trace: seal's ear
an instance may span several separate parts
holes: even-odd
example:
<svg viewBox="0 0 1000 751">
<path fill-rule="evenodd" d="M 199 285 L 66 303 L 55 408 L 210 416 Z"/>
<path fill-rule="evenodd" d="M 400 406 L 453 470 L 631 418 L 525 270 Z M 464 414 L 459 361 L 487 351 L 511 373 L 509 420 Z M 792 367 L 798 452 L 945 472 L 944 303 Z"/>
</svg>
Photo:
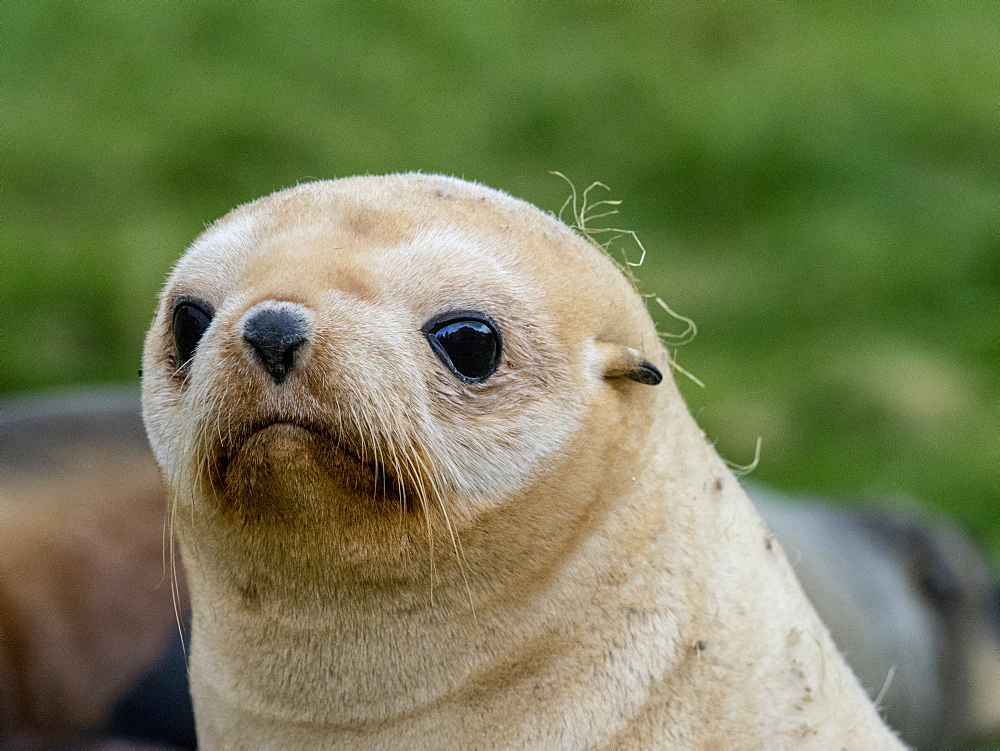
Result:
<svg viewBox="0 0 1000 751">
<path fill-rule="evenodd" d="M 643 357 L 641 353 L 624 345 L 597 341 L 596 344 L 604 377 L 609 378 L 625 377 L 642 384 L 655 386 L 661 382 L 663 378 L 661 371 L 654 365 Z"/>
</svg>

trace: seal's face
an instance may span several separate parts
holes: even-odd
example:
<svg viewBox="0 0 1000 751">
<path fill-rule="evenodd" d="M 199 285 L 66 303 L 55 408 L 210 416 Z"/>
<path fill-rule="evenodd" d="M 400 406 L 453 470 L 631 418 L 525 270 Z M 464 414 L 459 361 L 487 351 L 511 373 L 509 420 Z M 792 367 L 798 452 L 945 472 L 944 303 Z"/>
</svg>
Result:
<svg viewBox="0 0 1000 751">
<path fill-rule="evenodd" d="M 144 364 L 144 412 L 150 439 L 180 514 L 189 509 L 222 519 L 242 532 L 273 526 L 306 530 L 349 557 L 405 556 L 416 540 L 426 554 L 426 537 L 438 527 L 451 535 L 535 483 L 541 466 L 567 449 L 602 378 L 594 342 L 609 333 L 588 289 L 568 269 L 599 268 L 620 299 L 624 283 L 608 261 L 551 218 L 502 194 L 453 179 L 410 175 L 307 184 L 241 207 L 208 229 L 183 256 L 167 284 L 147 341 Z M 643 346 L 642 334 L 631 333 L 635 345 Z"/>
</svg>

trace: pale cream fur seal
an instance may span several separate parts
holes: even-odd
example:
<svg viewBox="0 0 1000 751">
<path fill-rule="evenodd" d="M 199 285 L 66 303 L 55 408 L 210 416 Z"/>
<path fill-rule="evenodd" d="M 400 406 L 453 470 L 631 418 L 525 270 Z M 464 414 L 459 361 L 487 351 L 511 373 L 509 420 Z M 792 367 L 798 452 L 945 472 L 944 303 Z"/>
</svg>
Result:
<svg viewBox="0 0 1000 751">
<path fill-rule="evenodd" d="M 609 259 L 551 216 L 497 191 L 442 176 L 400 175 L 304 184 L 239 208 L 209 228 L 182 257 L 167 284 L 144 351 L 144 413 L 149 437 L 166 479 L 189 579 L 193 612 L 191 681 L 202 749 L 428 748 L 900 749 L 833 645 L 772 537 L 689 415 L 672 381 L 649 386 L 669 364 L 642 301 Z"/>
</svg>

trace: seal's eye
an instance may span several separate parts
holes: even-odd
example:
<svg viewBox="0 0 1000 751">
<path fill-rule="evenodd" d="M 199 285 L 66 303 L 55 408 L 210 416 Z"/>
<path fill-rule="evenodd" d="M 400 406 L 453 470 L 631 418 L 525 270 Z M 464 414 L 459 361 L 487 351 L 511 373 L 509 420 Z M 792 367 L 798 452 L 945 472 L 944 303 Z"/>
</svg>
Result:
<svg viewBox="0 0 1000 751">
<path fill-rule="evenodd" d="M 424 330 L 433 350 L 457 378 L 467 383 L 477 383 L 487 380 L 497 369 L 501 353 L 501 336 L 494 322 L 485 315 L 477 313 L 449 314 L 444 320 L 436 319 L 428 323 Z"/>
<path fill-rule="evenodd" d="M 207 305 L 190 300 L 179 300 L 174 307 L 172 322 L 172 328 L 176 357 L 178 366 L 184 366 L 193 356 L 198 343 L 209 326 L 212 318 L 212 311 Z"/>
</svg>

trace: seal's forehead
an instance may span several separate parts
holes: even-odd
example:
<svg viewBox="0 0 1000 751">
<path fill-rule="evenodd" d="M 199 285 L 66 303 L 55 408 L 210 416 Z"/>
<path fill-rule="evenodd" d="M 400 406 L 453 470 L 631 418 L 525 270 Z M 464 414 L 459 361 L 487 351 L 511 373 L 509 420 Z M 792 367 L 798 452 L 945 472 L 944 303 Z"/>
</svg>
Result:
<svg viewBox="0 0 1000 751">
<path fill-rule="evenodd" d="M 293 300 L 307 305 L 333 292 L 372 302 L 394 300 L 414 311 L 438 308 L 547 310 L 564 321 L 573 320 L 598 335 L 632 342 L 636 331 L 652 332 L 642 302 L 608 257 L 550 214 L 499 191 L 453 178 L 411 174 L 352 178 L 303 184 L 239 207 L 205 230 L 179 262 L 164 294 L 165 301 L 183 294 L 203 298 L 216 305 L 227 299 L 249 304 L 266 299 Z"/>
<path fill-rule="evenodd" d="M 248 225 L 253 225 L 255 240 L 259 242 L 267 238 L 293 243 L 297 237 L 310 238 L 323 235 L 340 240 L 342 245 L 370 245 L 389 247 L 401 244 L 421 230 L 445 226 L 483 235 L 498 234 L 510 237 L 518 230 L 526 236 L 546 235 L 555 240 L 572 245 L 578 240 L 568 227 L 528 203 L 484 186 L 448 177 L 409 174 L 372 177 L 358 177 L 308 183 L 278 192 L 238 208 L 209 228 L 201 238 L 213 244 L 225 244 L 228 236 L 245 234 Z"/>
<path fill-rule="evenodd" d="M 178 265 L 178 271 L 212 277 L 213 288 L 230 273 L 230 281 L 249 286 L 306 269 L 318 273 L 338 268 L 376 269 L 388 260 L 398 263 L 430 263 L 440 269 L 441 263 L 433 258 L 452 246 L 462 246 L 466 253 L 451 255 L 450 260 L 464 271 L 490 258 L 483 270 L 493 265 L 537 265 L 542 272 L 562 255 L 578 256 L 580 243 L 569 228 L 529 204 L 483 186 L 450 178 L 420 175 L 396 175 L 307 183 L 241 206 L 211 226 L 198 238 Z"/>
</svg>

